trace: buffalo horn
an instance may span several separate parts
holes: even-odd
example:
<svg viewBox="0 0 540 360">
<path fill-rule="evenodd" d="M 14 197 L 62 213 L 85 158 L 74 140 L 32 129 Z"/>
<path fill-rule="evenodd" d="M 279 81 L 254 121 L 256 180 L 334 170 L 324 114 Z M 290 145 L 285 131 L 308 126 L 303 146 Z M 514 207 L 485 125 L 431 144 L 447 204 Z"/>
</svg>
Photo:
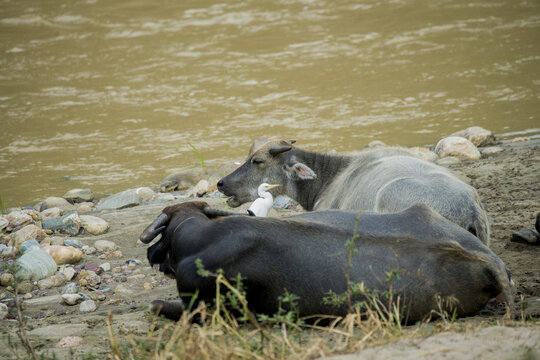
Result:
<svg viewBox="0 0 540 360">
<path fill-rule="evenodd" d="M 169 220 L 168 214 L 163 213 L 158 216 L 156 220 L 146 228 L 140 236 L 140 241 L 146 244 L 150 242 L 159 234 L 165 229 L 165 225 Z"/>
<path fill-rule="evenodd" d="M 218 209 L 210 207 L 204 207 L 203 212 L 210 218 L 212 218 L 222 216 L 247 215 L 249 214 L 245 213 L 241 213 Z"/>
<path fill-rule="evenodd" d="M 292 144 L 296 143 L 296 140 L 294 139 L 290 139 L 286 141 L 289 142 L 291 144 Z"/>
<path fill-rule="evenodd" d="M 269 149 L 269 153 L 273 156 L 275 156 L 281 153 L 288 151 L 292 149 L 292 146 L 290 145 L 271 145 Z"/>
</svg>

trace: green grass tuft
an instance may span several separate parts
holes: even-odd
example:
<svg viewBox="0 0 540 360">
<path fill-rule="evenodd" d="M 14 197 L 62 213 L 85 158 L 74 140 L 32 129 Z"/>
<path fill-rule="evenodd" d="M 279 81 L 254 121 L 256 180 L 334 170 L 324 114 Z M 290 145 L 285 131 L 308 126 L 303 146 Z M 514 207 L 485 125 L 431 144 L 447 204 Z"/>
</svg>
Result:
<svg viewBox="0 0 540 360">
<path fill-rule="evenodd" d="M 205 171 L 205 163 L 204 156 L 193 144 L 188 141 L 189 142 L 187 142 L 191 149 L 191 150 L 198 159 L 200 164 L 200 167 L 203 172 Z"/>
</svg>

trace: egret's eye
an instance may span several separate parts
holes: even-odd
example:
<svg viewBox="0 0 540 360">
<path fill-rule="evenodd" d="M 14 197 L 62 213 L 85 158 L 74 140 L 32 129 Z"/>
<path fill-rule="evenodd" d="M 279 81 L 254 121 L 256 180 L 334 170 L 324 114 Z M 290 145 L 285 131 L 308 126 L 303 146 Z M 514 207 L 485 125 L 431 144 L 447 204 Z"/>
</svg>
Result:
<svg viewBox="0 0 540 360">
<path fill-rule="evenodd" d="M 258 165 L 263 164 L 264 162 L 263 160 L 257 159 L 253 159 L 252 162 L 253 164 Z"/>
</svg>

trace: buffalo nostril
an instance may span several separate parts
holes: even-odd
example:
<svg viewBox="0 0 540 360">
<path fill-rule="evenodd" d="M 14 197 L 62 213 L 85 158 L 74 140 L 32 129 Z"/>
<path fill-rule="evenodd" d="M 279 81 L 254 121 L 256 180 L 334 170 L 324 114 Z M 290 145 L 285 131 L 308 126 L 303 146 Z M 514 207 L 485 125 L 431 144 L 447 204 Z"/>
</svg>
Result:
<svg viewBox="0 0 540 360">
<path fill-rule="evenodd" d="M 222 179 L 218 181 L 217 186 L 218 188 L 222 188 L 223 186 L 223 180 Z"/>
</svg>

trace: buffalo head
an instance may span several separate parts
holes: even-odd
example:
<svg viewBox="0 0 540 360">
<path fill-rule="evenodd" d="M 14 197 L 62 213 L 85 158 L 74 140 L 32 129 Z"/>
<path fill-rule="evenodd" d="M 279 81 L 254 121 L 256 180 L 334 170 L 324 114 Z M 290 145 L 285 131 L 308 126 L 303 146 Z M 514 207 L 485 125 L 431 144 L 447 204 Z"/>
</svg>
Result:
<svg viewBox="0 0 540 360">
<path fill-rule="evenodd" d="M 217 184 L 219 191 L 230 197 L 227 202 L 229 206 L 236 207 L 248 202 L 253 201 L 258 198 L 257 189 L 261 183 L 279 184 L 274 193 L 278 195 L 285 194 L 294 197 L 296 187 L 295 182 L 299 180 L 312 180 L 317 177 L 315 172 L 308 166 L 297 159 L 296 153 L 298 150 L 292 145 L 296 140 L 279 140 L 259 138 L 252 145 L 246 162 L 235 171 L 227 176 L 221 179 Z"/>
</svg>

